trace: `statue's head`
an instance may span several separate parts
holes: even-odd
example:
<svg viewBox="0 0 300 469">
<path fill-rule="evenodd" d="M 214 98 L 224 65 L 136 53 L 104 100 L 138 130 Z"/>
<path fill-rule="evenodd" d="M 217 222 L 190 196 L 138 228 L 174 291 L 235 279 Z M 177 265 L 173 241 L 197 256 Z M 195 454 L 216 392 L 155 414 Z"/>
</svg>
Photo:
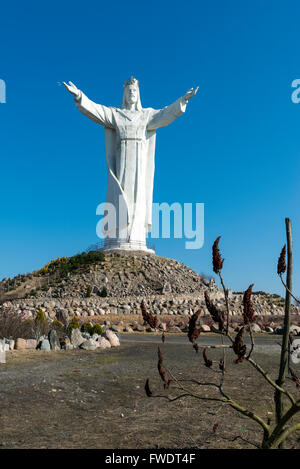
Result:
<svg viewBox="0 0 300 469">
<path fill-rule="evenodd" d="M 136 110 L 141 110 L 142 108 L 140 99 L 139 86 L 138 80 L 132 77 L 131 77 L 125 82 L 123 92 L 122 108 L 127 108 L 127 105 L 136 105 L 134 106 Z"/>
</svg>

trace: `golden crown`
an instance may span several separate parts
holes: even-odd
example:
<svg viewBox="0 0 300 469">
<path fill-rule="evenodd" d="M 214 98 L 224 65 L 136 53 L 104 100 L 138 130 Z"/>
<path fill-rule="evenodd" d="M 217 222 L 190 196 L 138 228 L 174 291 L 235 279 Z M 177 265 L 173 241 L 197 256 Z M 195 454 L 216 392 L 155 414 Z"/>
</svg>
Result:
<svg viewBox="0 0 300 469">
<path fill-rule="evenodd" d="M 125 81 L 124 86 L 124 87 L 130 85 L 134 85 L 138 86 L 138 80 L 136 79 L 132 76 L 127 80 Z"/>
</svg>

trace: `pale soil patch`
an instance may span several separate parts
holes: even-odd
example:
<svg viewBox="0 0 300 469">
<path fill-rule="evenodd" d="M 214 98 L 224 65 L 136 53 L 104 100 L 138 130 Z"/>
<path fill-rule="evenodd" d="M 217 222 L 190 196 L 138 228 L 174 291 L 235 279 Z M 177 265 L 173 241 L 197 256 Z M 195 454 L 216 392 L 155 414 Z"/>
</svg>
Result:
<svg viewBox="0 0 300 469">
<path fill-rule="evenodd" d="M 261 430 L 256 424 L 227 407 L 214 402 L 197 401 L 189 398 L 171 403 L 161 399 L 150 399 L 145 396 L 144 387 L 146 378 L 150 378 L 150 387 L 164 393 L 157 371 L 157 344 L 148 342 L 140 343 L 129 343 L 124 336 L 120 347 L 107 350 L 86 351 L 82 350 L 52 352 L 30 351 L 13 351 L 7 353 L 7 364 L 0 366 L 0 397 L 1 401 L 0 420 L 0 447 L 5 448 L 221 448 L 253 448 L 250 444 L 240 439 L 232 441 L 237 435 L 258 444 L 261 439 Z M 273 392 L 269 385 L 246 362 L 239 365 L 233 364 L 233 356 L 228 352 L 228 377 L 225 382 L 225 390 L 242 404 L 266 417 L 271 416 Z M 161 346 L 165 361 L 178 376 L 192 376 L 205 380 L 214 380 L 218 375 L 204 366 L 201 354 L 196 355 L 189 343 L 178 343 L 184 339 L 174 334 Z M 259 352 L 255 358 L 272 374 L 280 356 L 276 353 L 267 354 Z M 216 350 L 208 350 L 209 359 L 217 360 L 220 355 Z M 300 449 L 299 434 L 288 442 Z M 299 399 L 299 393 L 292 382 L 288 382 L 288 386 Z M 210 396 L 214 391 L 203 388 L 201 392 Z M 139 334 L 138 338 L 150 338 L 151 334 Z M 279 337 L 269 338 L 275 345 Z M 219 424 L 217 431 L 213 433 L 213 425 Z M 172 383 L 169 390 L 172 395 Z"/>
</svg>

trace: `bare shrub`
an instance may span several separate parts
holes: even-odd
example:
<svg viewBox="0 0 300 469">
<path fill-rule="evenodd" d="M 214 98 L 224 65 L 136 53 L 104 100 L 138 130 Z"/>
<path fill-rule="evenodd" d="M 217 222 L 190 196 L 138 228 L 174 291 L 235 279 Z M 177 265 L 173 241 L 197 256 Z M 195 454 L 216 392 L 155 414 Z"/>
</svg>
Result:
<svg viewBox="0 0 300 469">
<path fill-rule="evenodd" d="M 292 292 L 292 272 L 293 258 L 291 224 L 290 219 L 286 218 L 286 226 L 287 248 L 283 247 L 278 261 L 277 272 L 286 290 L 284 324 L 281 347 L 281 353 L 279 365 L 276 371 L 277 378 L 273 377 L 258 364 L 251 356 L 254 349 L 254 338 L 251 325 L 255 318 L 254 307 L 251 300 L 253 283 L 245 291 L 243 301 L 243 325 L 238 330 L 234 339 L 229 332 L 229 305 L 227 291 L 221 273 L 224 261 L 221 256 L 219 248 L 220 237 L 217 238 L 213 246 L 213 270 L 219 276 L 225 297 L 225 311 L 221 311 L 215 307 L 207 293 L 205 297 L 207 308 L 213 320 L 219 323 L 220 345 L 201 345 L 196 342 L 200 334 L 200 330 L 196 327 L 199 311 L 190 318 L 188 338 L 197 353 L 201 347 L 205 366 L 213 372 L 213 376 L 218 378 L 211 382 L 199 381 L 192 376 L 187 379 L 177 378 L 165 365 L 160 347 L 158 353 L 159 358 L 158 367 L 159 374 L 164 384 L 165 389 L 169 388 L 173 396 L 168 394 L 155 394 L 147 378 L 145 388 L 146 395 L 150 398 L 163 398 L 170 402 L 187 397 L 192 397 L 199 400 L 218 402 L 222 405 L 226 405 L 257 423 L 262 431 L 261 444 L 251 443 L 256 447 L 265 449 L 282 448 L 291 434 L 300 430 L 300 423 L 293 420 L 296 415 L 300 410 L 300 398 L 291 394 L 285 387 L 286 376 L 289 371 L 292 380 L 296 385 L 296 390 L 300 385 L 300 380 L 295 371 L 289 364 L 291 338 L 289 333 L 291 317 L 291 298 L 299 302 Z M 243 406 L 229 395 L 225 387 L 227 375 L 226 358 L 226 352 L 229 348 L 234 353 L 236 366 L 244 366 L 248 364 L 265 379 L 271 388 L 276 422 L 264 418 Z M 222 353 L 217 370 L 213 361 L 209 359 L 208 352 L 210 348 L 220 349 Z M 249 334 L 251 343 L 249 353 L 243 339 L 245 333 Z M 201 389 L 210 387 L 211 391 L 209 395 L 202 393 Z M 286 271 L 286 281 L 281 277 Z M 288 260 L 287 265 L 285 259 L 287 253 Z M 195 385 L 199 390 L 195 392 Z"/>
<path fill-rule="evenodd" d="M 20 337 L 26 339 L 30 339 L 34 337 L 33 328 L 34 330 L 34 321 L 30 319 L 24 319 L 19 315 L 12 311 L 5 312 L 0 312 L 0 338 L 14 339 L 14 340 Z"/>
</svg>

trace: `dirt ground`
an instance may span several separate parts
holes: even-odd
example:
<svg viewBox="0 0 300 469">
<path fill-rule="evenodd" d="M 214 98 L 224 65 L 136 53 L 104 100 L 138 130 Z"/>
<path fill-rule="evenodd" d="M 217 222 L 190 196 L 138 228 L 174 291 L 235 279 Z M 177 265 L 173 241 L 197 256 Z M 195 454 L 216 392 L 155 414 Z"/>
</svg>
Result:
<svg viewBox="0 0 300 469">
<path fill-rule="evenodd" d="M 187 398 L 170 403 L 160 398 L 155 399 L 146 397 L 144 389 L 145 380 L 150 377 L 151 390 L 166 395 L 157 371 L 157 345 L 160 341 L 160 337 L 141 335 L 122 336 L 121 347 L 108 350 L 85 351 L 81 350 L 52 352 L 30 351 L 7 351 L 7 363 L 0 365 L 0 448 L 158 448 L 255 448 L 248 441 L 259 444 L 262 437 L 260 427 L 228 406 L 215 402 L 200 401 L 192 398 Z M 227 375 L 224 388 L 230 396 L 249 409 L 258 412 L 261 416 L 273 418 L 273 390 L 257 372 L 247 363 L 235 365 L 233 352 L 227 352 Z M 176 376 L 180 378 L 192 376 L 200 380 L 218 381 L 218 373 L 204 366 L 201 352 L 197 356 L 185 337 L 167 336 L 166 344 L 161 345 L 165 362 Z M 278 337 L 271 336 L 260 344 L 254 357 L 271 375 L 279 359 Z M 219 396 L 218 392 L 203 386 L 200 393 L 207 396 Z M 300 433 L 289 440 L 288 445 L 300 448 Z M 218 360 L 221 352 L 212 349 L 207 352 L 210 359 Z M 287 385 L 299 399 L 300 392 L 289 380 Z M 175 396 L 174 389 L 171 382 L 169 394 Z M 214 369 L 218 370 L 218 361 L 214 361 Z M 211 337 L 212 341 L 221 339 Z M 217 429 L 212 431 L 216 423 Z"/>
</svg>

